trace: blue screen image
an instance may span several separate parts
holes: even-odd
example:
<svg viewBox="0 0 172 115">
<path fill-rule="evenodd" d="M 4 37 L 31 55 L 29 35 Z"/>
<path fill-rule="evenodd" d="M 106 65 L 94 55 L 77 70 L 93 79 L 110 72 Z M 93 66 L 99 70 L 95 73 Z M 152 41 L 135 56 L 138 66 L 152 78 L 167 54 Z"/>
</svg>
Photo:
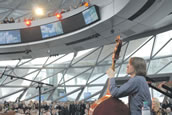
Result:
<svg viewBox="0 0 172 115">
<path fill-rule="evenodd" d="M 54 23 L 43 25 L 41 27 L 42 38 L 46 38 L 55 36 L 65 33 L 63 31 L 61 22 L 56 22 Z"/>
<path fill-rule="evenodd" d="M 0 34 L 1 38 L 0 36 L 0 44 L 9 44 L 16 43 L 20 43 L 21 41 L 20 31 L 18 30 L 14 30 L 10 31 L 1 31 Z"/>
<path fill-rule="evenodd" d="M 89 24 L 99 19 L 98 18 L 98 17 L 95 7 L 90 7 L 90 8 L 82 12 L 84 19 L 85 23 L 88 24 Z"/>
</svg>

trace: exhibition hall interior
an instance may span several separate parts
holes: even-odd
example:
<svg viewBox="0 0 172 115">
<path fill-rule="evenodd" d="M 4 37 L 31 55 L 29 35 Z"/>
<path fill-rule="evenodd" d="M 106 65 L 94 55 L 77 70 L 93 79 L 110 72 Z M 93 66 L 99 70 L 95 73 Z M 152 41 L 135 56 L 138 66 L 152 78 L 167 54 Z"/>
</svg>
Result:
<svg viewBox="0 0 172 115">
<path fill-rule="evenodd" d="M 146 67 L 147 74 L 146 78 L 152 100 L 156 100 L 161 110 L 168 115 L 172 110 L 172 29 L 172 0 L 0 0 L 0 115 L 13 111 L 15 114 L 28 115 L 48 115 L 97 115 L 95 114 L 89 114 L 90 106 L 105 95 L 108 89 L 108 76 L 106 72 L 113 64 L 112 54 L 114 56 L 114 49 L 117 44 L 116 37 L 120 38 L 122 44 L 118 59 L 115 60 L 115 77 L 117 88 L 124 84 L 131 78 L 127 71 L 127 65 L 131 57 L 142 57 L 146 62 Z M 128 96 L 118 98 L 126 105 L 129 103 Z M 75 110 L 70 108 L 75 104 Z"/>
</svg>

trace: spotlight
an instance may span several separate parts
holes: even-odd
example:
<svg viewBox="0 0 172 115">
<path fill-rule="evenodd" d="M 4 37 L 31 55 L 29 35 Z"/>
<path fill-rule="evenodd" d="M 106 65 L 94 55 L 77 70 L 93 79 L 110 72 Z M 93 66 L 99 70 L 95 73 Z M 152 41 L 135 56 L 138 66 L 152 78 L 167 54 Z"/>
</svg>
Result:
<svg viewBox="0 0 172 115">
<path fill-rule="evenodd" d="M 85 7 L 89 7 L 89 3 L 87 2 L 85 2 L 84 5 Z"/>
<path fill-rule="evenodd" d="M 31 20 L 26 20 L 25 23 L 26 26 L 30 26 L 31 24 Z"/>
<path fill-rule="evenodd" d="M 62 17 L 61 13 L 56 13 L 56 17 L 60 20 L 62 19 Z"/>
<path fill-rule="evenodd" d="M 36 7 L 38 8 L 34 8 L 36 9 L 34 10 L 36 15 L 39 16 L 40 16 L 44 15 L 44 11 L 43 8 L 39 7 Z"/>
</svg>

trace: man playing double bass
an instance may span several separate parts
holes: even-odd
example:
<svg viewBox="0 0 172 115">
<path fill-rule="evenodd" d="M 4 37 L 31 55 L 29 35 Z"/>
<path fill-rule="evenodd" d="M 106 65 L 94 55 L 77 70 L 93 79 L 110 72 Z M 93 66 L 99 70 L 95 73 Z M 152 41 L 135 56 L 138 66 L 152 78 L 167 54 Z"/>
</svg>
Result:
<svg viewBox="0 0 172 115">
<path fill-rule="evenodd" d="M 127 66 L 127 74 L 129 74 L 131 78 L 124 84 L 122 85 L 118 88 L 116 85 L 115 79 L 114 77 L 115 73 L 112 68 L 109 68 L 106 72 L 110 80 L 110 85 L 109 89 L 112 96 L 112 97 L 119 98 L 126 96 L 129 96 L 129 104 L 130 114 L 133 115 L 141 115 L 141 109 L 143 106 L 143 102 L 146 101 L 148 102 L 148 105 L 151 109 L 151 98 L 148 85 L 145 79 L 146 73 L 146 63 L 144 59 L 137 57 L 131 57 Z"/>
</svg>

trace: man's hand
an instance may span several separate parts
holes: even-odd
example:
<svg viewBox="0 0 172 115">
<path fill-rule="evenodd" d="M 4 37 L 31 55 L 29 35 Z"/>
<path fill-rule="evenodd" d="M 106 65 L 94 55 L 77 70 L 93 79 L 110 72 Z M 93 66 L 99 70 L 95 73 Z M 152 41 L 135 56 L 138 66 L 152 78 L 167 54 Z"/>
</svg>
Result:
<svg viewBox="0 0 172 115">
<path fill-rule="evenodd" d="M 106 71 L 106 75 L 107 74 L 109 78 L 113 78 L 115 76 L 115 72 L 113 71 L 111 67 Z"/>
<path fill-rule="evenodd" d="M 161 89 L 162 88 L 162 84 L 163 85 L 167 82 L 163 82 L 159 84 L 158 87 L 159 88 Z"/>
</svg>

